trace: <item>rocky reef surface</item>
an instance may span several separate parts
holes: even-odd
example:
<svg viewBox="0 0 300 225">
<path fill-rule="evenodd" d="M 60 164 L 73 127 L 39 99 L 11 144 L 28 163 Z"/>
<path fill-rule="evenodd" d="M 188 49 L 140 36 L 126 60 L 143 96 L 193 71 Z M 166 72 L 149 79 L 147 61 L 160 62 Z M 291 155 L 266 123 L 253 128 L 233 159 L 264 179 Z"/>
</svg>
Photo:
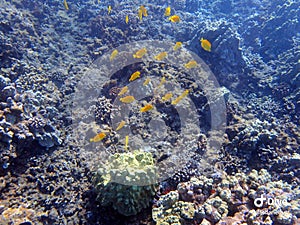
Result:
<svg viewBox="0 0 300 225">
<path fill-rule="evenodd" d="M 229 0 L 209 1 L 177 0 L 171 1 L 172 13 L 180 14 L 181 20 L 178 24 L 169 22 L 163 14 L 169 2 L 148 1 L 144 3 L 149 15 L 140 22 L 137 13 L 139 6 L 130 1 L 112 2 L 98 1 L 68 1 L 69 10 L 65 9 L 62 1 L 55 0 L 35 1 L 24 0 L 8 1 L 0 0 L 0 194 L 0 224 L 180 224 L 232 224 L 236 222 L 252 224 L 299 224 L 300 147 L 299 119 L 300 111 L 299 34 L 300 26 L 298 20 L 300 5 L 297 0 L 253 1 L 233 1 Z M 196 170 L 201 163 L 201 154 L 206 151 L 206 141 L 208 134 L 201 134 L 197 149 L 189 149 L 195 158 L 168 180 L 160 184 L 160 190 L 154 200 L 152 213 L 148 194 L 144 209 L 136 215 L 125 216 L 118 213 L 118 207 L 113 205 L 113 199 L 103 207 L 96 199 L 97 195 L 92 180 L 95 170 L 91 165 L 93 158 L 76 145 L 76 140 L 70 142 L 72 130 L 72 98 L 78 82 L 96 59 L 111 49 L 131 41 L 160 40 L 182 41 L 184 47 L 196 53 L 210 68 L 222 87 L 226 88 L 227 124 L 222 147 L 217 149 L 216 172 L 208 176 Z M 96 101 L 95 118 L 100 124 L 110 116 L 111 105 L 121 86 L 113 80 L 104 86 L 105 94 Z M 255 207 L 252 202 L 263 193 L 268 197 L 288 201 L 284 207 Z M 202 50 L 199 39 L 203 37 L 211 41 L 212 52 Z M 142 136 L 140 128 L 145 125 L 137 117 L 135 131 Z M 114 143 L 114 136 L 104 144 L 108 147 Z M 161 67 L 153 65 L 153 72 L 161 71 Z M 129 75 L 118 71 L 117 77 Z M 112 10 L 109 15 L 106 8 L 112 5 Z M 129 15 L 129 24 L 125 22 L 125 15 Z M 127 69 L 131 70 L 144 68 L 138 66 Z M 169 73 L 176 73 L 171 66 Z M 159 158 L 167 156 L 162 152 Z"/>
<path fill-rule="evenodd" d="M 200 176 L 197 178 L 191 178 L 190 181 L 178 184 L 177 189 L 161 196 L 160 197 L 152 210 L 152 216 L 157 224 L 215 224 L 219 225 L 224 224 L 299 224 L 299 197 L 300 191 L 299 186 L 291 185 L 285 182 L 279 181 L 272 181 L 271 175 L 264 169 L 258 171 L 252 170 L 248 175 L 237 173 L 233 176 L 224 175 L 223 177 L 216 179 Z M 262 195 L 264 199 L 258 204 L 255 199 L 261 198 Z"/>
</svg>

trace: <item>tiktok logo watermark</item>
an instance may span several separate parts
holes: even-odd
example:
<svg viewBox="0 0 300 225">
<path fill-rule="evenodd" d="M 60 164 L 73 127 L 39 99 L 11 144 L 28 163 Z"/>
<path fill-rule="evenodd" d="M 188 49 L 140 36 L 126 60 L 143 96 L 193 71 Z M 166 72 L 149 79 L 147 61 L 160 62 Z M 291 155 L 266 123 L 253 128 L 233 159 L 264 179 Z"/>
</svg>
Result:
<svg viewBox="0 0 300 225">
<path fill-rule="evenodd" d="M 254 205 L 258 208 L 262 208 L 264 205 L 265 202 L 267 206 L 276 206 L 281 207 L 287 205 L 287 203 L 288 203 L 286 199 L 282 199 L 272 198 L 264 197 L 263 193 L 262 195 L 261 193 L 261 197 L 255 199 L 254 201 Z"/>
</svg>

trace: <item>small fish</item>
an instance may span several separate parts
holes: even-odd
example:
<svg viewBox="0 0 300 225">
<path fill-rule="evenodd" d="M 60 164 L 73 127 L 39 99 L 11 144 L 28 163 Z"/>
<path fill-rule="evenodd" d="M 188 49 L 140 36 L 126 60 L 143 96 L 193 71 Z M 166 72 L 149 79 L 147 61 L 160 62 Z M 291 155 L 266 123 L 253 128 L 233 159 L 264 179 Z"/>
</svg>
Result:
<svg viewBox="0 0 300 225">
<path fill-rule="evenodd" d="M 125 137 L 125 150 L 129 149 L 128 148 L 129 136 L 127 134 Z"/>
<path fill-rule="evenodd" d="M 108 7 L 108 16 L 110 14 L 112 10 L 112 6 L 110 4 Z"/>
<path fill-rule="evenodd" d="M 146 105 L 140 109 L 140 112 L 146 112 L 153 109 L 153 106 L 150 104 L 148 104 Z"/>
<path fill-rule="evenodd" d="M 114 60 L 114 59 L 117 55 L 118 54 L 118 50 L 116 49 L 114 51 L 113 49 L 113 53 L 112 51 L 110 58 L 110 61 Z"/>
<path fill-rule="evenodd" d="M 185 90 L 183 93 L 170 103 L 173 105 L 175 105 L 179 103 L 182 99 L 188 95 L 189 91 L 190 90 Z"/>
<path fill-rule="evenodd" d="M 127 14 L 125 18 L 125 23 L 128 24 L 129 22 L 129 16 Z"/>
<path fill-rule="evenodd" d="M 135 99 L 133 96 L 129 95 L 130 96 L 126 96 L 122 98 L 120 98 L 120 101 L 124 103 L 132 103 Z"/>
<path fill-rule="evenodd" d="M 140 21 L 142 21 L 143 15 L 143 13 L 141 9 L 139 9 L 138 12 L 138 16 Z"/>
<path fill-rule="evenodd" d="M 149 16 L 148 15 L 147 10 L 142 4 L 140 7 L 140 8 L 142 12 L 142 15 L 145 17 Z"/>
<path fill-rule="evenodd" d="M 158 90 L 166 81 L 166 78 L 164 77 L 163 76 L 158 86 L 157 87 Z"/>
<path fill-rule="evenodd" d="M 166 56 L 167 58 L 167 52 L 163 51 L 165 52 L 162 52 L 155 56 L 154 58 L 159 61 L 163 60 Z"/>
<path fill-rule="evenodd" d="M 211 43 L 206 39 L 201 38 L 200 40 L 201 44 L 201 47 L 206 51 L 211 52 Z"/>
<path fill-rule="evenodd" d="M 170 16 L 171 12 L 171 8 L 169 5 L 165 10 L 164 16 Z"/>
<path fill-rule="evenodd" d="M 63 3 L 66 10 L 69 10 L 68 4 L 66 0 L 64 0 L 64 2 Z"/>
<path fill-rule="evenodd" d="M 129 81 L 133 81 L 140 77 L 141 72 L 139 71 L 137 71 L 133 73 L 130 78 Z"/>
<path fill-rule="evenodd" d="M 145 86 L 149 84 L 151 80 L 150 79 L 148 76 L 143 83 L 143 86 Z"/>
<path fill-rule="evenodd" d="M 186 97 L 189 93 L 189 90 L 187 89 L 181 94 L 181 98 L 182 98 Z"/>
<path fill-rule="evenodd" d="M 184 65 L 187 69 L 189 69 L 194 68 L 198 66 L 197 62 L 194 60 L 192 60 L 190 61 Z"/>
<path fill-rule="evenodd" d="M 176 43 L 173 48 L 174 51 L 176 51 L 182 46 L 182 42 L 176 42 Z"/>
<path fill-rule="evenodd" d="M 123 128 L 126 123 L 123 119 L 119 124 L 117 128 L 116 127 L 116 131 L 121 130 L 119 129 Z"/>
<path fill-rule="evenodd" d="M 139 50 L 134 54 L 133 55 L 134 58 L 141 58 L 147 53 L 147 49 L 145 48 L 143 48 Z"/>
<path fill-rule="evenodd" d="M 104 132 L 100 132 L 102 133 L 99 133 L 92 138 L 91 137 L 90 142 L 98 142 L 102 140 L 106 137 L 106 134 Z"/>
<path fill-rule="evenodd" d="M 100 0 L 98 0 L 98 4 L 100 4 Z"/>
<path fill-rule="evenodd" d="M 167 93 L 162 97 L 162 101 L 167 101 L 172 98 L 173 94 L 171 93 Z"/>
<path fill-rule="evenodd" d="M 128 87 L 126 86 L 124 86 L 120 91 L 118 94 L 118 96 L 124 95 L 128 90 Z"/>
<path fill-rule="evenodd" d="M 180 22 L 180 17 L 177 15 L 172 15 L 174 16 L 170 16 L 169 19 L 171 22 L 176 23 Z"/>
</svg>

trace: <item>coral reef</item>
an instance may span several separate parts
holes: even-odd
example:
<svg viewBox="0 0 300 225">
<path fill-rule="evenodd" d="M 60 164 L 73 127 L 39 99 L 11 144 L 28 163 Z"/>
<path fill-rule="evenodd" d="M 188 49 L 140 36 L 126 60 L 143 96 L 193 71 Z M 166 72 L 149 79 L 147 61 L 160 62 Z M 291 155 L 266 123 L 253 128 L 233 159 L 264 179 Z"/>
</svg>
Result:
<svg viewBox="0 0 300 225">
<path fill-rule="evenodd" d="M 40 217 L 43 216 L 43 213 L 36 213 L 34 210 L 28 209 L 23 206 L 22 205 L 17 208 L 10 208 L 3 210 L 4 207 L 5 206 L 1 205 L 0 208 L 3 211 L 0 216 L 0 224 L 34 224 L 41 225 L 42 223 L 37 220 L 35 220 L 36 217 Z"/>
<path fill-rule="evenodd" d="M 139 40 L 162 40 L 181 41 L 184 47 L 194 52 L 208 64 L 223 87 L 219 96 L 227 98 L 228 122 L 223 148 L 215 150 L 219 166 L 227 172 L 201 176 L 201 171 L 208 165 L 202 165 L 201 154 L 206 151 L 210 114 L 208 107 L 201 108 L 206 102 L 205 96 L 200 91 L 191 96 L 196 102 L 201 118 L 201 131 L 195 135 L 199 149 L 191 148 L 191 142 L 181 141 L 194 160 L 187 163 L 169 180 L 161 183 L 162 195 L 153 209 L 153 219 L 159 224 L 258 224 L 300 224 L 299 186 L 300 182 L 299 152 L 300 138 L 299 126 L 300 104 L 299 43 L 299 0 L 281 0 L 243 1 L 221 0 L 196 1 L 192 0 L 157 1 L 151 0 L 144 3 L 150 15 L 139 22 L 137 14 L 137 6 L 131 1 L 108 2 L 89 0 L 68 1 L 69 10 L 65 9 L 61 0 L 48 0 L 40 1 L 24 0 L 19 1 L 0 1 L 0 213 L 0 224 L 102 224 L 128 225 L 153 223 L 146 208 L 150 205 L 157 186 L 127 186 L 108 181 L 120 172 L 120 168 L 115 169 L 110 165 L 111 174 L 98 174 L 98 192 L 93 191 L 91 162 L 99 164 L 98 158 L 102 151 L 121 152 L 113 149 L 118 137 L 113 131 L 110 139 L 102 143 L 105 148 L 97 147 L 95 155 L 89 158 L 86 152 L 78 147 L 77 142 L 83 135 L 69 142 L 73 131 L 70 107 L 77 83 L 89 69 L 93 61 L 106 52 L 124 43 Z M 98 126 L 84 124 L 87 129 L 82 131 L 86 135 L 94 135 L 99 127 L 111 131 L 111 127 L 105 126 L 111 118 L 112 102 L 123 83 L 113 79 L 100 92 L 94 106 L 86 110 L 84 115 L 80 115 L 84 122 L 93 116 Z M 180 80 L 180 73 L 168 64 L 155 65 L 134 65 L 117 72 L 119 77 L 126 77 L 131 70 L 140 69 L 156 75 L 164 74 L 179 80 L 183 87 L 191 81 L 186 77 Z M 168 141 L 173 142 L 179 128 L 179 120 L 174 111 L 161 111 L 165 120 L 155 120 L 155 124 L 165 122 L 172 125 L 173 130 L 168 130 Z M 146 127 L 149 116 L 132 115 L 131 119 L 133 136 L 140 135 L 146 138 L 148 133 L 142 131 L 141 127 Z M 288 200 L 284 207 L 264 204 L 261 208 L 254 206 L 254 200 L 262 194 L 268 199 Z M 154 148 L 149 148 L 156 162 L 169 156 L 159 142 Z M 172 14 L 177 14 L 182 18 L 179 24 L 170 23 L 163 10 L 170 4 Z M 212 42 L 212 52 L 202 50 L 199 40 L 202 36 Z M 133 172 L 123 168 L 121 172 L 132 182 L 131 178 L 138 173 L 145 175 L 145 170 Z M 111 206 L 122 214 L 131 215 L 141 212 L 134 217 L 121 217 Z M 107 10 L 108 4 L 112 4 L 112 13 L 108 15 Z M 266 168 L 269 173 L 264 170 L 250 172 L 252 168 L 257 169 Z M 104 207 L 98 202 L 102 199 L 108 207 Z M 125 23 L 125 15 L 129 15 L 129 24 Z M 150 167 L 153 161 L 147 159 Z M 119 152 L 114 157 L 122 157 Z M 117 199 L 116 192 L 121 193 Z M 233 95 L 235 102 L 230 101 Z"/>
<path fill-rule="evenodd" d="M 0 107 L 0 141 L 2 142 L 3 148 L 0 154 L 0 163 L 3 169 L 9 164 L 11 160 L 17 157 L 25 149 L 27 149 L 37 144 L 47 149 L 54 146 L 58 146 L 62 143 L 60 131 L 54 126 L 53 118 L 57 115 L 57 111 L 52 107 L 48 106 L 43 109 L 41 101 L 36 93 L 36 97 L 28 97 L 28 93 L 22 94 L 18 94 L 15 89 L 5 89 L 8 87 L 13 87 L 8 85 L 1 90 L 2 94 L 0 95 L 6 99 L 2 101 Z M 5 92 L 8 90 L 14 90 L 13 93 Z"/>
<path fill-rule="evenodd" d="M 150 202 L 155 194 L 157 178 L 155 165 L 151 153 L 136 150 L 132 153 L 116 153 L 109 158 L 107 164 L 100 167 L 94 177 L 95 189 L 98 194 L 97 198 L 103 206 L 111 206 L 121 214 L 127 216 L 135 215 L 145 208 L 150 206 Z"/>
<path fill-rule="evenodd" d="M 175 223 L 184 224 L 194 224 L 194 222 L 201 224 L 234 224 L 234 222 L 257 224 L 267 223 L 270 224 L 295 224 L 299 217 L 299 197 L 300 191 L 299 187 L 280 181 L 273 181 L 270 174 L 265 169 L 259 171 L 253 170 L 248 174 L 238 173 L 233 176 L 223 174 L 222 179 L 209 179 L 204 176 L 191 179 L 189 182 L 179 183 L 176 190 L 160 196 L 152 211 L 153 218 L 157 224 L 171 224 Z M 256 199 L 262 197 L 261 205 L 256 205 Z"/>
</svg>

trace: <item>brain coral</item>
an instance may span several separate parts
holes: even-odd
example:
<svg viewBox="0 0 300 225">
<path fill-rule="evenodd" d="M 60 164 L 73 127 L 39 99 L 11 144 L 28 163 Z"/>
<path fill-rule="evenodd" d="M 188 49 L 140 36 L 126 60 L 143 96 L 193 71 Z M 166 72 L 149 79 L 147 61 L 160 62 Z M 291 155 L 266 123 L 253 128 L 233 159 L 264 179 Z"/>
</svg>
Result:
<svg viewBox="0 0 300 225">
<path fill-rule="evenodd" d="M 118 153 L 111 156 L 106 164 L 95 173 L 94 180 L 95 187 L 97 194 L 97 199 L 101 204 L 103 206 L 111 206 L 121 214 L 126 216 L 135 215 L 145 208 L 149 206 L 155 193 L 157 186 L 155 183 L 156 179 L 156 171 L 153 158 L 151 153 L 136 150 L 135 152 Z"/>
</svg>

